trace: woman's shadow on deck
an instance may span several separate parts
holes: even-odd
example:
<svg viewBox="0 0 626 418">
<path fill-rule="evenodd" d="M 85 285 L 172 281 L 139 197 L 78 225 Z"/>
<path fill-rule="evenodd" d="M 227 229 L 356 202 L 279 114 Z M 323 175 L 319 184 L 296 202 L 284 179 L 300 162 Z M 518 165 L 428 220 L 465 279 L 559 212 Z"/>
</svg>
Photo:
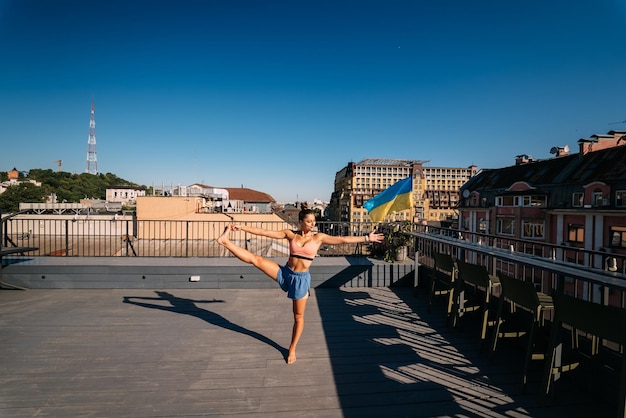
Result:
<svg viewBox="0 0 626 418">
<path fill-rule="evenodd" d="M 149 297 L 127 296 L 123 296 L 123 303 L 127 303 L 146 308 L 155 309 L 193 316 L 203 320 L 213 325 L 235 332 L 250 336 L 274 348 L 280 352 L 286 361 L 288 350 L 269 338 L 263 335 L 236 324 L 218 314 L 199 307 L 195 304 L 212 303 L 224 303 L 224 300 L 196 300 L 177 297 L 167 292 L 161 291 L 155 291 L 158 297 Z M 146 301 L 166 301 L 170 303 L 170 306 L 155 304 Z"/>
</svg>

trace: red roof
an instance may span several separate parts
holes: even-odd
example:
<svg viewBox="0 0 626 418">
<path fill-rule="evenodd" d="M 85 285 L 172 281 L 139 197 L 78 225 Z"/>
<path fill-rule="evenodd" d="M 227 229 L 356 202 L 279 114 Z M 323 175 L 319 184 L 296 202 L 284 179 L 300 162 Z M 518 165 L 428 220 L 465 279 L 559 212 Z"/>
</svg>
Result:
<svg viewBox="0 0 626 418">
<path fill-rule="evenodd" d="M 247 202 L 270 203 L 275 202 L 275 199 L 270 195 L 265 193 L 250 189 L 246 188 L 222 188 L 228 191 L 230 200 L 239 200 Z"/>
</svg>

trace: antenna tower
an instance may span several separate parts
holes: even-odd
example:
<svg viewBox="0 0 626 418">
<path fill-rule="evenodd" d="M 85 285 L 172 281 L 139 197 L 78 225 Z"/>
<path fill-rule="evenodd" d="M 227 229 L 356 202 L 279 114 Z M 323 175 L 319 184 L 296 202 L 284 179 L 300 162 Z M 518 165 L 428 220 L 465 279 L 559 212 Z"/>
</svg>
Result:
<svg viewBox="0 0 626 418">
<path fill-rule="evenodd" d="M 92 100 L 91 108 L 89 130 L 88 144 L 87 159 L 86 172 L 92 174 L 98 174 L 97 163 L 96 148 L 95 115 L 94 117 L 95 109 L 94 103 Z"/>
</svg>

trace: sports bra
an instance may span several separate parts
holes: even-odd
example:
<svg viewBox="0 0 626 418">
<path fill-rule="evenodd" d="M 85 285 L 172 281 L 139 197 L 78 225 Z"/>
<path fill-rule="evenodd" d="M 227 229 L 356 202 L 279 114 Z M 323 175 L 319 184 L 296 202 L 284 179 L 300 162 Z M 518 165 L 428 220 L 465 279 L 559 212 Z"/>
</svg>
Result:
<svg viewBox="0 0 626 418">
<path fill-rule="evenodd" d="M 308 245 L 313 242 L 311 240 L 304 244 L 304 246 L 299 246 L 296 242 L 295 237 L 289 241 L 289 246 L 290 256 L 307 260 L 313 260 L 316 255 L 317 251 L 314 245 Z"/>
</svg>

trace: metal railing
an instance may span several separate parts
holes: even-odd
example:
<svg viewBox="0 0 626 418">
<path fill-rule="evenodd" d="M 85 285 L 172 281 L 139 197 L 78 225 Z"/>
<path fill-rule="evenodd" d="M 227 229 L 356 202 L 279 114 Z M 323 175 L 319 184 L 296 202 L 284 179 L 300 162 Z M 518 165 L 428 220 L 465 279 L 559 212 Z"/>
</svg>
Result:
<svg viewBox="0 0 626 418">
<path fill-rule="evenodd" d="M 516 252 L 559 261 L 577 264 L 582 266 L 626 274 L 626 255 L 616 253 L 609 247 L 598 250 L 588 250 L 578 246 L 574 243 L 553 244 L 535 240 L 521 239 L 499 235 L 492 235 L 454 230 L 447 228 L 437 228 L 428 226 L 414 225 L 413 232 L 425 232 L 438 235 L 461 239 L 467 242 L 485 246 L 509 250 Z"/>
<path fill-rule="evenodd" d="M 626 307 L 626 276 L 624 269 L 626 259 L 624 255 L 602 251 L 591 251 L 569 246 L 546 244 L 482 235 L 473 235 L 450 230 L 418 226 L 411 235 L 415 238 L 414 249 L 418 256 L 421 264 L 433 266 L 432 254 L 436 251 L 451 254 L 454 258 L 485 266 L 493 276 L 500 272 L 534 283 L 537 289 L 548 294 L 555 289 L 583 299 L 614 306 Z"/>
<path fill-rule="evenodd" d="M 2 245 L 9 247 L 35 247 L 39 249 L 28 254 L 33 256 L 100 257 L 124 256 L 147 257 L 227 257 L 232 255 L 216 242 L 228 222 L 223 221 L 169 220 L 138 220 L 131 215 L 90 216 L 31 216 L 6 216 L 2 221 Z M 281 257 L 289 255 L 286 241 L 273 239 L 239 231 L 231 233 L 230 240 L 254 253 L 270 257 Z M 319 231 L 332 235 L 360 235 L 369 233 L 372 229 L 372 223 L 320 222 L 316 225 Z M 318 255 L 325 256 L 369 255 L 369 246 L 352 244 L 321 246 Z M 238 222 L 245 225 L 275 230 L 297 227 L 282 221 L 262 222 Z"/>
</svg>

